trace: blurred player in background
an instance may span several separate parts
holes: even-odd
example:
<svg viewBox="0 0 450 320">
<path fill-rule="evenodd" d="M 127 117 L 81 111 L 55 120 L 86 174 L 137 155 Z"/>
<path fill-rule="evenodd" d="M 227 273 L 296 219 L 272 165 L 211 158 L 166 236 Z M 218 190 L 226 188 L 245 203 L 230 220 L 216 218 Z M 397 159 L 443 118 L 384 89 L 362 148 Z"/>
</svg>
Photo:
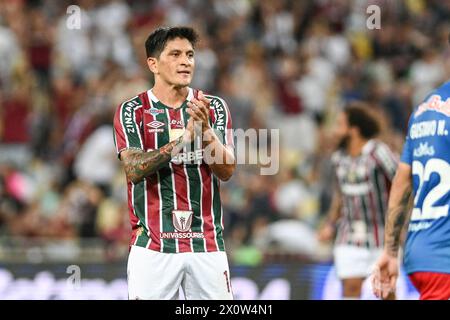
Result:
<svg viewBox="0 0 450 320">
<path fill-rule="evenodd" d="M 420 294 L 420 299 L 441 299 L 446 300 L 450 299 L 450 137 L 450 82 L 447 82 L 430 94 L 411 116 L 400 164 L 394 180 L 389 202 L 385 236 L 385 249 L 377 264 L 377 270 L 373 278 L 373 291 L 379 297 L 385 298 L 389 293 L 394 291 L 398 274 L 398 254 L 402 227 L 409 222 L 408 232 L 404 248 L 404 267 L 412 282 Z M 412 212 L 408 209 L 413 206 Z"/>
<path fill-rule="evenodd" d="M 329 213 L 325 222 L 319 231 L 319 241 L 332 241 L 337 229 L 334 251 L 334 262 L 338 278 L 343 282 L 343 299 L 356 299 L 360 298 L 363 281 L 370 275 L 373 266 L 380 255 L 383 244 L 384 214 L 387 204 L 390 187 L 397 165 L 397 160 L 387 145 L 375 139 L 379 133 L 380 127 L 376 117 L 364 106 L 353 104 L 343 110 L 338 117 L 335 135 L 340 141 L 339 149 L 333 154 L 332 159 L 335 175 L 335 182 L 333 198 Z"/>
<path fill-rule="evenodd" d="M 230 114 L 227 106 L 221 98 L 204 94 L 189 87 L 194 73 L 194 49 L 198 36 L 193 29 L 185 27 L 158 28 L 146 40 L 147 63 L 155 79 L 154 88 L 141 93 L 120 105 L 115 114 L 114 123 L 116 147 L 127 176 L 129 213 L 132 227 L 131 247 L 128 262 L 128 290 L 130 299 L 176 299 L 181 285 L 187 299 L 232 299 L 229 270 L 223 237 L 222 210 L 219 189 L 219 180 L 228 180 L 233 173 L 235 166 Z M 194 140 L 194 121 L 202 133 L 204 139 Z M 208 159 L 205 149 L 210 150 Z"/>
</svg>

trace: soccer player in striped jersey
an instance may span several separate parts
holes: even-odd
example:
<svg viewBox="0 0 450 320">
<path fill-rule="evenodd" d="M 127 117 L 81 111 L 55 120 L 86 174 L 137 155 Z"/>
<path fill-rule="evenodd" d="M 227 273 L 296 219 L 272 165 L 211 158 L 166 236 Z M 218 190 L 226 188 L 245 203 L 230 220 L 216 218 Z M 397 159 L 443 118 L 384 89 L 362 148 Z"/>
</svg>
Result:
<svg viewBox="0 0 450 320">
<path fill-rule="evenodd" d="M 374 293 L 379 297 L 385 298 L 389 293 L 395 291 L 398 274 L 398 254 L 403 226 L 409 225 L 403 252 L 404 269 L 414 285 L 419 290 L 421 300 L 450 300 L 450 82 L 447 82 L 430 94 L 418 107 L 411 116 L 401 159 L 393 184 L 387 214 L 387 219 L 385 235 L 385 248 L 382 255 L 377 263 L 377 271 L 372 280 Z"/>
<path fill-rule="evenodd" d="M 379 123 L 367 108 L 359 105 L 350 105 L 341 112 L 336 123 L 336 137 L 340 139 L 340 148 L 331 156 L 335 174 L 334 193 L 329 213 L 325 222 L 319 231 L 319 241 L 332 241 L 337 229 L 334 251 L 334 262 L 337 275 L 342 282 L 344 299 L 356 299 L 360 298 L 363 281 L 370 275 L 372 268 L 380 254 L 383 245 L 384 215 L 387 204 L 390 187 L 397 165 L 397 160 L 387 145 L 376 139 L 379 129 Z"/>
<path fill-rule="evenodd" d="M 184 27 L 157 28 L 146 40 L 147 64 L 155 79 L 154 87 L 122 103 L 117 109 L 114 120 L 114 135 L 118 155 L 124 166 L 127 179 L 129 216 L 131 221 L 132 233 L 128 263 L 128 290 L 130 299 L 175 299 L 181 286 L 187 299 L 232 299 L 229 270 L 223 236 L 223 215 L 220 196 L 220 180 L 228 180 L 233 174 L 235 163 L 231 115 L 225 102 L 219 98 L 188 87 L 193 77 L 195 64 L 194 51 L 198 36 L 192 28 Z M 194 131 L 199 132 L 201 136 L 194 137 Z"/>
</svg>

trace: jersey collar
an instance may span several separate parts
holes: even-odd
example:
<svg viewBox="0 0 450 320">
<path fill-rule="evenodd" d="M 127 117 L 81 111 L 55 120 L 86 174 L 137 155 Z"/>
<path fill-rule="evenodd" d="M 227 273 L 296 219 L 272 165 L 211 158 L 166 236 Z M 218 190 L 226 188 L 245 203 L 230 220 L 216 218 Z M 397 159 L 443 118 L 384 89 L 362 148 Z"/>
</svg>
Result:
<svg viewBox="0 0 450 320">
<path fill-rule="evenodd" d="M 364 154 L 369 154 L 373 149 L 375 145 L 375 141 L 374 139 L 369 139 L 363 147 L 361 153 Z"/>
<path fill-rule="evenodd" d="M 155 103 L 159 102 L 159 100 L 154 94 L 152 91 L 152 89 L 151 89 L 147 91 L 147 93 L 151 100 Z M 188 95 L 186 100 L 189 101 L 191 101 L 194 96 L 194 90 L 190 87 L 188 87 Z"/>
</svg>

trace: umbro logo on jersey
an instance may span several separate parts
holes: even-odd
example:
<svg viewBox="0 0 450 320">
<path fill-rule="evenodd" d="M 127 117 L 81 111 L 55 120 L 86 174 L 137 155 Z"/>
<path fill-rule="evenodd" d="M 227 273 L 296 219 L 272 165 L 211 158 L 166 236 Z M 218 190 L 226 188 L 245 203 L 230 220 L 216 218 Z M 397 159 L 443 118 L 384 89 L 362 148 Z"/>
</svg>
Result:
<svg viewBox="0 0 450 320">
<path fill-rule="evenodd" d="M 160 114 L 164 113 L 164 110 L 160 109 L 159 109 L 152 107 L 152 108 L 144 110 L 144 113 L 147 113 L 152 115 L 155 116 L 158 114 Z"/>
<path fill-rule="evenodd" d="M 153 121 L 147 124 L 147 126 L 148 126 L 155 129 L 159 128 L 165 125 L 163 124 L 165 123 L 156 120 L 154 121 Z"/>
<path fill-rule="evenodd" d="M 151 129 L 148 129 L 149 133 L 162 132 L 164 131 L 164 128 L 160 128 L 163 127 L 165 125 L 164 123 L 156 120 L 153 121 L 147 124 Z"/>
</svg>

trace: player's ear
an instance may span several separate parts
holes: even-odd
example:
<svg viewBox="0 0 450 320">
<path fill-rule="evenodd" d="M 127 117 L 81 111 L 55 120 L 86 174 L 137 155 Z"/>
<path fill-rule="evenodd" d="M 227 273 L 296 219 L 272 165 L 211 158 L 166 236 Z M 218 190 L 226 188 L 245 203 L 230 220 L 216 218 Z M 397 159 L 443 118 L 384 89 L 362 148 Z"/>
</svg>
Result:
<svg viewBox="0 0 450 320">
<path fill-rule="evenodd" d="M 158 72 L 158 62 L 156 58 L 154 57 L 148 57 L 147 60 L 147 64 L 149 68 L 152 73 L 157 74 Z"/>
</svg>

